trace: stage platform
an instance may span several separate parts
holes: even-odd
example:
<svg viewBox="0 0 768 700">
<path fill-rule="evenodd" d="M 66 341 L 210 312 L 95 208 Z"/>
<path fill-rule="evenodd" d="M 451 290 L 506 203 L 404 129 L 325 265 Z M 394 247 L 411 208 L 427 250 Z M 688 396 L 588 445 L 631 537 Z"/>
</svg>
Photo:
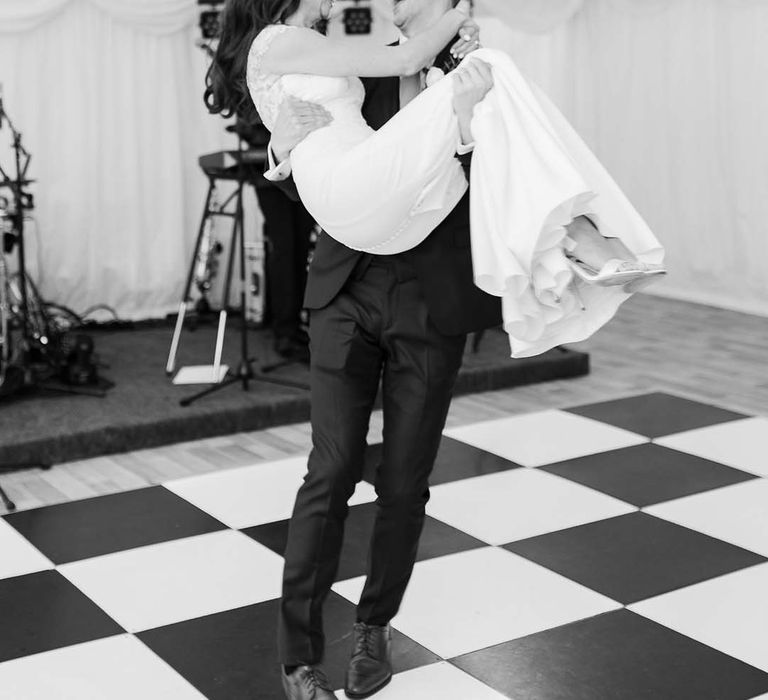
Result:
<svg viewBox="0 0 768 700">
<path fill-rule="evenodd" d="M 99 357 L 106 366 L 100 373 L 116 384 L 103 398 L 38 392 L 30 395 L 4 397 L 0 402 L 0 465 L 41 462 L 52 464 L 243 431 L 249 431 L 309 420 L 309 391 L 255 381 L 246 393 L 238 383 L 184 408 L 179 401 L 203 387 L 174 386 L 164 372 L 172 330 L 165 324 L 128 330 L 91 330 Z M 509 360 L 506 336 L 496 328 L 485 333 L 476 353 L 472 351 L 470 336 L 465 361 L 454 393 L 461 395 L 589 374 L 589 355 L 559 348 L 539 357 L 522 360 Z M 213 355 L 215 329 L 203 325 L 196 330 L 184 332 L 178 366 L 210 363 Z M 256 358 L 256 369 L 280 361 L 273 351 L 270 330 L 251 330 L 249 336 L 252 357 Z M 305 365 L 292 364 L 274 371 L 273 376 L 309 383 L 309 371 Z M 233 366 L 237 364 L 239 338 L 233 324 L 226 337 L 223 360 Z"/>
</svg>

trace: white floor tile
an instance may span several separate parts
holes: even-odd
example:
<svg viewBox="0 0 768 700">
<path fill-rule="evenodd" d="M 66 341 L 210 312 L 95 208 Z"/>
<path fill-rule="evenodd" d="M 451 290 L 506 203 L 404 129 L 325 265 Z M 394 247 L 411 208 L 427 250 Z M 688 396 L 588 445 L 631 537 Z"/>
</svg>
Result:
<svg viewBox="0 0 768 700">
<path fill-rule="evenodd" d="M 427 509 L 429 515 L 490 544 L 502 544 L 582 524 L 625 514 L 638 510 L 635 506 L 549 473 L 531 469 L 515 469 L 507 471 L 432 487 Z"/>
<path fill-rule="evenodd" d="M 755 479 L 749 481 L 647 507 L 643 510 L 653 515 L 763 555 L 768 557 L 768 479 Z"/>
<path fill-rule="evenodd" d="M 35 572 L 54 568 L 53 563 L 31 544 L 14 528 L 4 520 L 0 519 L 0 579 L 13 577 Z"/>
<path fill-rule="evenodd" d="M 502 695 L 449 663 L 441 662 L 394 675 L 389 685 L 375 695 L 376 700 L 434 700 L 438 698 L 442 700 L 505 700 L 506 696 Z M 343 690 L 338 690 L 336 694 L 338 698 L 345 698 Z"/>
<path fill-rule="evenodd" d="M 230 527 L 238 529 L 290 518 L 297 492 L 307 471 L 307 456 L 263 463 L 247 467 L 226 470 L 164 483 L 165 487 L 205 511 Z M 362 481 L 350 501 L 351 505 L 374 501 L 376 497 L 373 487 Z"/>
<path fill-rule="evenodd" d="M 761 476 L 768 476 L 768 418 L 757 417 L 734 421 L 699 429 L 679 433 L 656 440 L 658 444 L 695 455 Z"/>
<path fill-rule="evenodd" d="M 486 450 L 524 466 L 534 467 L 647 442 L 647 438 L 591 419 L 556 410 L 548 410 L 504 418 L 446 430 L 445 435 Z"/>
<path fill-rule="evenodd" d="M 523 558 L 501 549 L 489 547 L 417 563 L 400 612 L 393 620 L 393 626 L 411 638 L 444 658 L 449 658 L 608 611 L 620 608 L 620 604 Z M 334 590 L 352 602 L 357 604 L 365 580 L 361 577 L 336 584 Z"/>
<path fill-rule="evenodd" d="M 768 626 L 768 564 L 761 564 L 627 606 L 633 611 L 756 667 L 768 672 L 768 644 L 765 639 Z"/>
<path fill-rule="evenodd" d="M 136 632 L 280 597 L 283 559 L 242 533 L 227 530 L 98 557 L 61 566 L 57 569 L 127 630 Z"/>
<path fill-rule="evenodd" d="M 204 700 L 204 696 L 138 640 L 130 635 L 121 635 L 0 663 L 0 696 L 17 700 L 135 700 L 159 700 L 163 699 L 184 700 Z"/>
</svg>

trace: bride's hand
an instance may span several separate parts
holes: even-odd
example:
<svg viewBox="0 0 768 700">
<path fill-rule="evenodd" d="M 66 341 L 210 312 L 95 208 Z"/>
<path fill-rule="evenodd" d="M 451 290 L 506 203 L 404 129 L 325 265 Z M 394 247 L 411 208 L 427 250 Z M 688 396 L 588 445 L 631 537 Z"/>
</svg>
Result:
<svg viewBox="0 0 768 700">
<path fill-rule="evenodd" d="M 451 48 L 451 54 L 460 60 L 473 51 L 481 47 L 479 39 L 480 33 L 480 29 L 477 23 L 471 18 L 467 18 L 459 29 L 458 34 L 460 38 Z"/>
</svg>

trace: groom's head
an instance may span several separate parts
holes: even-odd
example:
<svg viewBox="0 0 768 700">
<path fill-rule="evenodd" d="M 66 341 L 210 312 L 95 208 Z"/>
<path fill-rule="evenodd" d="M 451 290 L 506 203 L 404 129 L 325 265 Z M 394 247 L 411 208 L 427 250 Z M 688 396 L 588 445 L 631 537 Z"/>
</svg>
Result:
<svg viewBox="0 0 768 700">
<path fill-rule="evenodd" d="M 393 0 L 394 10 L 394 24 L 407 36 L 414 35 L 430 27 L 435 21 L 456 4 L 457 0 Z"/>
</svg>

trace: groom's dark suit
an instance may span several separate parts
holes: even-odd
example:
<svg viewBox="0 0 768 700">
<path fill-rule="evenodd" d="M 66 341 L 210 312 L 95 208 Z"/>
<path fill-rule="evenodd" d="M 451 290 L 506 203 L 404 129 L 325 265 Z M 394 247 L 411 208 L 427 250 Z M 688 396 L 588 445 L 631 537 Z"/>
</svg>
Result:
<svg viewBox="0 0 768 700">
<path fill-rule="evenodd" d="M 279 630 L 280 662 L 286 665 L 319 664 L 323 654 L 322 607 L 337 570 L 348 500 L 361 476 L 370 414 L 381 379 L 384 420 L 383 459 L 376 476 L 377 512 L 369 556 L 367 581 L 358 606 L 358 620 L 373 625 L 384 625 L 396 614 L 412 571 L 429 495 L 428 478 L 434 463 L 466 341 L 466 333 L 501 324 L 500 300 L 483 293 L 473 285 L 469 233 L 469 195 L 417 248 L 394 256 L 369 256 L 351 250 L 322 233 L 310 267 L 305 302 L 310 314 L 313 449 L 306 478 L 297 496 L 286 552 Z M 363 116 L 377 130 L 399 110 L 399 78 L 364 80 L 366 91 Z"/>
<path fill-rule="evenodd" d="M 456 208 L 430 236 L 416 248 L 398 256 L 408 260 L 414 267 L 432 320 L 438 330 L 447 335 L 467 333 L 501 324 L 500 300 L 479 290 L 473 283 L 469 233 L 469 196 L 465 195 Z M 320 237 L 310 271 L 304 302 L 307 309 L 323 308 L 335 297 L 346 282 L 361 255 L 324 234 Z M 364 118 L 372 128 L 378 129 L 400 110 L 400 78 L 363 79 L 367 96 L 362 109 Z M 470 156 L 461 156 L 468 176 Z"/>
</svg>

